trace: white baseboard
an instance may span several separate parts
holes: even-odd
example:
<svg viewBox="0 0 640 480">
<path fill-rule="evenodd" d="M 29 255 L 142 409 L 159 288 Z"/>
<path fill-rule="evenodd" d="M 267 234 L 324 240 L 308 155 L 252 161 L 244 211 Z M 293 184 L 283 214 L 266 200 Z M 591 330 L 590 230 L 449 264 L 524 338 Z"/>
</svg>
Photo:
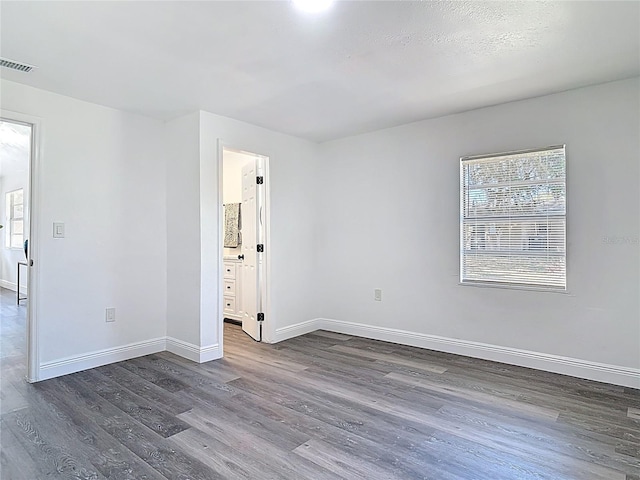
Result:
<svg viewBox="0 0 640 480">
<path fill-rule="evenodd" d="M 199 347 L 193 344 L 171 337 L 166 337 L 166 350 L 170 352 L 198 363 L 202 363 L 217 359 L 222 358 L 222 353 L 218 344 L 211 345 L 203 347 Z"/>
<path fill-rule="evenodd" d="M 640 389 L 640 369 L 594 362 L 586 360 L 476 342 L 400 330 L 332 319 L 318 318 L 276 330 L 277 342 L 320 329 L 333 332 L 402 344 L 443 352 L 504 363 L 617 385 Z"/>
<path fill-rule="evenodd" d="M 130 344 L 114 348 L 101 350 L 48 362 L 42 362 L 39 369 L 38 378 L 39 381 L 61 376 L 104 365 L 164 351 L 166 348 L 166 337 L 162 337 L 154 339 Z"/>
<path fill-rule="evenodd" d="M 15 292 L 16 290 L 16 283 L 7 281 L 7 280 L 2 279 L 1 281 L 0 279 L 0 287 L 11 290 Z"/>
<path fill-rule="evenodd" d="M 640 369 L 599 363 L 586 360 L 476 342 L 363 324 L 332 319 L 317 318 L 277 329 L 273 343 L 285 340 L 321 329 L 329 331 L 401 344 L 515 365 L 633 388 L 640 389 Z M 222 354 L 219 344 L 202 347 L 171 337 L 162 337 L 150 340 L 65 358 L 40 364 L 38 380 L 43 380 L 166 350 L 195 362 L 202 363 L 221 358 Z"/>
<path fill-rule="evenodd" d="M 312 319 L 289 326 L 276 329 L 275 337 L 271 343 L 276 343 L 308 333 L 312 332 L 321 328 L 321 323 L 324 319 Z"/>
<path fill-rule="evenodd" d="M 48 362 L 42 362 L 38 374 L 38 381 L 78 372 L 84 370 L 164 351 L 168 351 L 198 363 L 202 363 L 221 358 L 221 352 L 218 344 L 208 346 L 200 348 L 195 345 L 170 337 L 161 337 L 154 339 L 130 344 L 113 348 L 96 351 Z"/>
</svg>

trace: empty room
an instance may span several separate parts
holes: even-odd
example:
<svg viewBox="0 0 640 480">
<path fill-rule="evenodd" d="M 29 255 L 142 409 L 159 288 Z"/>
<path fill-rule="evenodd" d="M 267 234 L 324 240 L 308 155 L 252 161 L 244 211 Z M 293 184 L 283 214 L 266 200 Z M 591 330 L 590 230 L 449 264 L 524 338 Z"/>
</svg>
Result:
<svg viewBox="0 0 640 480">
<path fill-rule="evenodd" d="M 177 480 L 248 479 L 640 480 L 640 1 L 361 1 L 337 0 L 193 1 L 1 1 L 0 9 L 0 480 Z"/>
</svg>

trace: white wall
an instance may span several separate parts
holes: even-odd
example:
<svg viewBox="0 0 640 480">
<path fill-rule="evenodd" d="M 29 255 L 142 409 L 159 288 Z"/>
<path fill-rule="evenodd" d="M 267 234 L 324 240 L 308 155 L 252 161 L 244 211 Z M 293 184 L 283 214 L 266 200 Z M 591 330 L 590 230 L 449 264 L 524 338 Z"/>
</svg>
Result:
<svg viewBox="0 0 640 480">
<path fill-rule="evenodd" d="M 166 174 L 164 150 L 164 126 L 162 122 L 100 106 L 3 80 L 0 92 L 2 109 L 41 118 L 42 125 L 41 145 L 42 153 L 39 174 L 40 196 L 37 227 L 41 234 L 33 260 L 37 263 L 39 293 L 37 307 L 40 330 L 40 364 L 58 373 L 66 368 L 63 359 L 69 357 L 77 359 L 89 353 L 165 336 L 166 332 L 167 244 L 166 201 Z M 66 223 L 66 239 L 52 239 L 53 221 Z M 116 307 L 116 322 L 105 323 L 106 307 Z"/>
<path fill-rule="evenodd" d="M 501 346 L 631 368 L 640 368 L 639 253 L 639 207 L 640 109 L 639 82 L 637 78 L 415 123 L 321 145 L 320 183 L 323 187 L 318 242 L 322 279 L 320 317 L 392 329 Z M 461 156 L 540 147 L 566 143 L 568 170 L 568 294 L 459 286 L 459 160 Z M 383 302 L 373 301 L 373 288 L 383 288 Z"/>
<path fill-rule="evenodd" d="M 314 242 L 315 220 L 310 213 L 315 207 L 315 185 L 306 181 L 314 178 L 317 145 L 309 142 L 207 112 L 200 112 L 197 120 L 192 114 L 167 123 L 171 145 L 168 174 L 168 304 L 168 335 L 178 340 L 175 351 L 191 351 L 191 358 L 210 359 L 220 355 L 221 338 L 218 299 L 220 263 L 219 252 L 220 240 L 218 226 L 222 219 L 218 171 L 218 139 L 230 148 L 248 151 L 270 157 L 270 172 L 266 179 L 271 188 L 271 241 L 270 246 L 271 294 L 270 317 L 266 322 L 264 335 L 267 341 L 274 341 L 276 329 L 314 318 L 315 310 L 314 300 L 316 260 Z M 173 233 L 179 227 L 183 241 Z"/>
<path fill-rule="evenodd" d="M 200 319 L 200 233 L 199 163 L 200 159 L 199 138 L 199 112 L 188 115 L 166 123 L 166 136 L 168 157 L 166 186 L 167 198 L 167 335 L 192 345 L 200 345 L 199 323 Z"/>
<path fill-rule="evenodd" d="M 246 151 L 269 157 L 269 172 L 265 179 L 270 189 L 270 242 L 267 246 L 270 250 L 270 304 L 268 312 L 270 316 L 263 335 L 267 341 L 275 341 L 279 330 L 317 317 L 317 251 L 316 246 L 317 220 L 313 212 L 317 211 L 317 144 L 209 113 L 201 111 L 201 162 L 211 168 L 201 178 L 202 183 L 209 191 L 208 196 L 217 198 L 218 178 L 213 166 L 217 160 L 216 141 L 220 138 L 227 147 Z M 217 225 L 223 210 L 212 205 L 208 217 L 216 231 L 204 229 L 203 245 L 211 245 L 218 249 Z M 203 281 L 203 292 L 208 297 L 213 296 L 219 287 L 216 280 Z M 217 271 L 216 258 L 210 258 L 208 262 L 203 262 L 207 271 Z M 203 323 L 210 326 L 214 318 Z"/>
<path fill-rule="evenodd" d="M 219 357 L 222 353 L 218 298 L 219 282 L 219 224 L 222 220 L 218 171 L 218 140 L 222 141 L 227 147 L 270 156 L 270 174 L 267 178 L 271 189 L 271 318 L 266 322 L 264 336 L 267 341 L 273 341 L 276 329 L 314 318 L 315 265 L 317 260 L 313 246 L 308 248 L 314 241 L 315 221 L 310 213 L 315 207 L 315 186 L 304 181 L 315 176 L 316 144 L 206 112 L 199 112 L 167 122 L 167 133 L 169 158 L 167 181 L 168 288 L 167 295 L 167 335 L 173 339 L 173 351 L 201 361 Z"/>
</svg>

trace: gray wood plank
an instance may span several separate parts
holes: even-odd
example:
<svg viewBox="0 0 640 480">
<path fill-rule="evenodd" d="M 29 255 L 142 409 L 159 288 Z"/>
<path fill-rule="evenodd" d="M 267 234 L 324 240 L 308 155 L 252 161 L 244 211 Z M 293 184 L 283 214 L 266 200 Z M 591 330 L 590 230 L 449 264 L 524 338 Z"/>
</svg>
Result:
<svg viewBox="0 0 640 480">
<path fill-rule="evenodd" d="M 150 402 L 117 384 L 96 370 L 77 373 L 76 377 L 95 392 L 128 415 L 156 432 L 163 437 L 168 437 L 188 428 L 188 425 L 181 421 L 175 416 L 165 410 L 164 405 Z"/>
<path fill-rule="evenodd" d="M 214 480 L 222 478 L 219 474 L 185 452 L 176 450 L 173 444 L 166 438 L 158 434 L 156 430 L 147 427 L 92 391 L 91 386 L 79 380 L 73 375 L 57 381 L 63 384 L 69 395 L 86 416 L 93 417 L 100 428 L 109 434 L 148 465 L 167 479 L 202 480 Z"/>
<path fill-rule="evenodd" d="M 0 421 L 0 477 L 4 480 L 34 480 L 44 478 L 48 469 L 45 465 L 41 471 L 36 461 L 31 457 L 18 438 L 12 432 L 8 426 L 3 426 Z"/>
<path fill-rule="evenodd" d="M 33 460 L 33 466 L 44 473 L 43 477 L 61 479 L 104 480 L 105 478 L 88 459 L 84 457 L 65 444 L 65 440 L 60 438 L 55 431 L 52 432 L 48 422 L 38 419 L 37 414 L 33 409 L 29 408 L 4 415 L 1 424 L 3 429 L 8 428 Z"/>
<path fill-rule="evenodd" d="M 139 396 L 152 404 L 162 405 L 164 410 L 173 415 L 185 412 L 191 408 L 190 404 L 179 399 L 175 393 L 183 388 L 177 390 L 165 388 L 161 385 L 176 384 L 165 381 L 154 383 L 149 382 L 118 364 L 114 364 L 101 367 L 95 370 L 104 375 L 114 382 Z"/>
<path fill-rule="evenodd" d="M 496 397 L 469 389 L 463 389 L 452 387 L 443 387 L 420 379 L 393 372 L 384 376 L 391 379 L 434 392 L 441 393 L 447 395 L 469 399 L 483 403 L 492 404 L 496 402 Z M 500 398 L 501 408 L 506 408 L 515 410 L 522 413 L 555 421 L 558 417 L 560 412 L 555 410 L 532 405 L 507 398 Z"/>
<path fill-rule="evenodd" d="M 75 396 L 69 388 L 63 383 L 55 381 L 49 381 L 38 384 L 38 390 L 42 395 L 42 399 L 49 403 L 49 407 L 40 403 L 40 408 L 45 408 L 56 412 L 56 416 L 60 421 L 56 422 L 57 428 L 62 428 L 69 431 L 71 435 L 82 442 L 74 442 L 74 448 L 81 451 L 92 459 L 92 463 L 107 479 L 130 480 L 136 479 L 155 480 L 165 480 L 163 476 L 158 473 L 116 439 L 101 428 L 99 424 L 95 422 L 92 412 L 82 408 L 82 403 L 72 400 Z"/>
<path fill-rule="evenodd" d="M 351 340 L 353 337 L 343 334 L 322 330 L 318 330 L 311 333 L 309 334 L 312 336 L 320 336 L 328 338 L 334 340 L 344 341 Z"/>
<path fill-rule="evenodd" d="M 371 351 L 367 350 L 363 350 L 352 347 L 341 345 L 337 345 L 330 348 L 333 349 L 332 350 L 372 359 L 391 364 L 392 365 L 399 365 L 411 367 L 412 369 L 423 370 L 430 372 L 441 374 L 447 371 L 447 367 L 430 363 L 423 361 L 408 359 L 404 359 L 398 355 L 381 353 Z"/>
<path fill-rule="evenodd" d="M 196 442 L 205 443 L 211 439 L 215 439 L 229 448 L 216 447 L 216 453 L 221 452 L 233 463 L 239 463 L 249 470 L 253 478 L 271 478 L 275 479 L 300 478 L 321 478 L 334 479 L 334 475 L 322 468 L 318 468 L 311 462 L 291 462 L 291 451 L 288 446 L 277 443 L 264 442 L 262 438 L 249 432 L 226 428 L 221 436 L 217 422 L 211 421 L 197 409 L 184 414 L 196 428 L 191 429 L 180 434 L 174 441 Z"/>
</svg>

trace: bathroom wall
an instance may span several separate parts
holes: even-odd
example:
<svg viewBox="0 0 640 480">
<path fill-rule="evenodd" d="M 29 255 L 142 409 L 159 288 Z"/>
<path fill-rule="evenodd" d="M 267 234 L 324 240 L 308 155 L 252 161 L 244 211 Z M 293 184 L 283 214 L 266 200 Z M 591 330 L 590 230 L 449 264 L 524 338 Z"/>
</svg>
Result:
<svg viewBox="0 0 640 480">
<path fill-rule="evenodd" d="M 242 203 L 242 168 L 250 161 L 254 160 L 254 156 L 243 153 L 227 150 L 225 150 L 223 156 L 223 204 Z M 241 246 L 234 248 L 224 248 L 224 255 L 237 255 L 241 253 Z"/>
</svg>

